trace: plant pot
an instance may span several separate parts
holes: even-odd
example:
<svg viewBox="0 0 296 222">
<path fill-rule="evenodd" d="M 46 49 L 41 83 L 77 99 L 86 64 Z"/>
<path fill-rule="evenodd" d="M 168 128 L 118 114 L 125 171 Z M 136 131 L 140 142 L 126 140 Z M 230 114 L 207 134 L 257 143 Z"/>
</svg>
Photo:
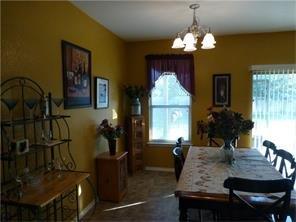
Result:
<svg viewBox="0 0 296 222">
<path fill-rule="evenodd" d="M 141 104 L 139 98 L 133 98 L 131 102 L 131 115 L 141 115 Z"/>
<path fill-rule="evenodd" d="M 112 156 L 116 154 L 116 140 L 115 139 L 113 140 L 108 140 L 109 150 L 110 155 Z"/>
<path fill-rule="evenodd" d="M 234 146 L 232 144 L 232 140 L 224 140 L 224 144 L 222 145 L 220 150 L 221 156 L 222 161 L 227 163 L 231 165 L 233 164 L 235 160 L 234 155 Z"/>
</svg>

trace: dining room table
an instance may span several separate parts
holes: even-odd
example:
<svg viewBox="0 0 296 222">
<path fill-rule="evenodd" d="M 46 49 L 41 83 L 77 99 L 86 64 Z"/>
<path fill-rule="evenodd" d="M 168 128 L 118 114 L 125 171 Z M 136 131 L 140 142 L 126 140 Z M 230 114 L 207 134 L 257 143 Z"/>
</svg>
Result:
<svg viewBox="0 0 296 222">
<path fill-rule="evenodd" d="M 234 160 L 232 164 L 224 162 L 222 156 L 222 150 L 217 147 L 203 147 L 191 146 L 188 151 L 184 165 L 175 191 L 175 195 L 179 201 L 179 208 L 180 214 L 179 219 L 183 221 L 187 220 L 187 210 L 192 208 L 212 210 L 216 212 L 222 211 L 227 208 L 229 201 L 229 190 L 223 187 L 224 180 L 230 177 L 240 177 L 249 179 L 266 180 L 282 179 L 282 176 L 276 169 L 257 149 L 251 148 L 235 148 L 234 155 Z M 256 194 L 246 193 L 243 195 L 250 195 L 250 198 L 256 200 L 269 202 L 274 202 L 275 196 L 267 194 L 262 198 Z M 289 211 L 294 217 L 296 214 L 296 192 L 295 188 L 291 193 L 290 209 Z M 278 194 L 279 197 L 283 195 Z"/>
</svg>

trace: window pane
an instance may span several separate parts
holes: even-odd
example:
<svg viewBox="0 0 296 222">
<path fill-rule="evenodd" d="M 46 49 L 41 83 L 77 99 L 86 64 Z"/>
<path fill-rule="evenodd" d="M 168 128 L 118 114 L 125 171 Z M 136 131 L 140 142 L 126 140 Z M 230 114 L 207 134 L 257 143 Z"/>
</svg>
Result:
<svg viewBox="0 0 296 222">
<path fill-rule="evenodd" d="M 169 74 L 171 75 L 164 75 L 161 77 L 156 81 L 154 89 L 152 91 L 151 100 L 151 104 L 154 105 L 190 105 L 190 97 L 182 87 L 174 74 Z"/>
<path fill-rule="evenodd" d="M 170 140 L 174 141 L 178 138 L 182 136 L 185 140 L 189 140 L 189 107 L 185 108 L 152 108 L 152 140 Z"/>
</svg>

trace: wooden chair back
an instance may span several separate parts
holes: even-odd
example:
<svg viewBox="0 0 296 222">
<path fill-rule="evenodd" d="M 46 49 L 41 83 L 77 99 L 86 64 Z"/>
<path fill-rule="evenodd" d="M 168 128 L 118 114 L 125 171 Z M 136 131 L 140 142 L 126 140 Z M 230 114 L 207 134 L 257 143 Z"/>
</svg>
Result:
<svg viewBox="0 0 296 222">
<path fill-rule="evenodd" d="M 293 187 L 292 181 L 288 179 L 268 180 L 254 180 L 242 178 L 234 177 L 228 177 L 224 182 L 224 187 L 229 189 L 229 202 L 231 207 L 234 203 L 234 200 L 237 199 L 242 205 L 246 207 L 252 211 L 258 216 L 260 216 L 269 221 L 273 221 L 270 214 L 274 214 L 279 215 L 280 220 L 287 217 L 288 212 L 290 203 L 291 191 Z M 248 192 L 252 193 L 256 193 L 256 197 L 260 193 L 265 194 L 269 194 L 282 192 L 285 194 L 278 198 L 273 202 L 264 207 L 257 205 L 253 203 L 243 195 L 237 193 L 236 191 Z"/>
<path fill-rule="evenodd" d="M 296 163 L 295 159 L 292 154 L 287 151 L 283 150 L 284 149 L 280 149 L 275 151 L 276 156 L 274 161 L 276 166 L 279 158 L 280 158 L 279 171 L 285 178 L 290 179 L 291 179 L 293 183 L 293 187 L 295 185 L 296 167 Z M 290 167 L 289 167 L 287 163 L 290 163 Z"/>
<path fill-rule="evenodd" d="M 274 143 L 270 141 L 266 140 L 262 143 L 264 144 L 262 145 L 266 147 L 265 158 L 267 158 L 268 161 L 273 164 L 274 167 L 277 164 L 274 162 L 275 158 L 272 158 L 272 154 L 276 154 L 275 153 L 277 149 Z"/>
<path fill-rule="evenodd" d="M 179 137 L 176 142 L 176 147 L 181 147 L 182 149 L 182 145 L 184 141 L 184 138 L 183 137 Z"/>
<path fill-rule="evenodd" d="M 182 148 L 177 146 L 178 147 L 174 147 L 172 152 L 174 160 L 174 165 L 176 180 L 178 181 L 183 168 L 184 162 L 185 162 L 185 158 L 183 153 Z"/>
</svg>

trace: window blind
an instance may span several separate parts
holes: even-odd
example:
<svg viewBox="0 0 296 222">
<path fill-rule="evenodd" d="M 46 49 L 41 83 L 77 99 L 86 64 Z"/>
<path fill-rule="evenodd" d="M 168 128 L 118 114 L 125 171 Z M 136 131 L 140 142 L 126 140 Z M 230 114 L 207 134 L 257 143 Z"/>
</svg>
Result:
<svg viewBox="0 0 296 222">
<path fill-rule="evenodd" d="M 284 149 L 296 156 L 296 70 L 295 65 L 283 66 L 284 65 L 276 66 L 272 66 L 256 66 L 252 67 L 253 93 L 252 119 L 256 123 L 252 132 L 253 145 L 259 149 L 263 149 L 262 144 L 264 140 L 269 140 L 275 143 L 278 148 Z"/>
</svg>

